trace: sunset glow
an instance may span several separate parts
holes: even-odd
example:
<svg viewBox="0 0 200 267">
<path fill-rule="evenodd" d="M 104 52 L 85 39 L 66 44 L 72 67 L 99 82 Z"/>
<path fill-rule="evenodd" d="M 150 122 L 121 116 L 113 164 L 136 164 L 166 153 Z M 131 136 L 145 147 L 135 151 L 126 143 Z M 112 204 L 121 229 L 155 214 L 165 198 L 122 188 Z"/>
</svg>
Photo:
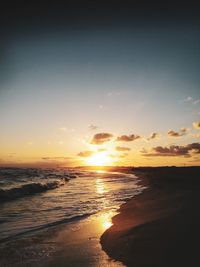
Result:
<svg viewBox="0 0 200 267">
<path fill-rule="evenodd" d="M 96 166 L 101 166 L 112 165 L 113 163 L 111 157 L 110 158 L 107 152 L 98 152 L 100 153 L 96 153 L 90 157 L 86 159 L 86 163 L 87 165 Z"/>
<path fill-rule="evenodd" d="M 171 24 L 167 27 L 162 27 L 159 23 L 151 24 L 143 14 L 144 24 L 137 22 L 137 11 L 135 16 L 127 10 L 127 16 L 122 12 L 107 17 L 102 25 L 103 16 L 96 20 L 95 12 L 91 11 L 91 23 L 87 14 L 76 12 L 77 19 L 70 20 L 71 12 L 62 19 L 58 19 L 53 23 L 39 28 L 39 33 L 25 23 L 19 27 L 14 23 L 3 42 L 4 59 L 2 63 L 2 74 L 0 94 L 0 123 L 1 127 L 0 146 L 0 166 L 53 167 L 61 166 L 68 167 L 92 165 L 93 166 L 113 165 L 128 166 L 196 165 L 200 164 L 200 101 L 199 78 L 199 32 L 195 25 L 190 24 L 186 27 L 182 24 Z M 63 22 L 63 26 L 56 25 Z M 83 9 L 87 12 L 91 10 Z M 97 17 L 101 14 L 97 12 Z"/>
</svg>

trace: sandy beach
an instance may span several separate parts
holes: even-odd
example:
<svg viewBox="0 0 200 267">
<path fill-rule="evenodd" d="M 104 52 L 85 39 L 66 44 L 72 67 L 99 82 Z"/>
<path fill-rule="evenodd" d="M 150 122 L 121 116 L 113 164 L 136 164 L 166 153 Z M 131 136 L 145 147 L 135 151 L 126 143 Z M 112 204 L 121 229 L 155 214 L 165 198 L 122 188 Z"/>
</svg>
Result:
<svg viewBox="0 0 200 267">
<path fill-rule="evenodd" d="M 200 167 L 189 167 L 181 168 L 171 167 L 167 168 L 137 168 L 133 170 L 141 179 L 143 184 L 149 186 L 142 194 L 135 197 L 120 207 L 119 212 L 121 212 L 112 218 L 113 226 L 104 232 L 101 238 L 102 247 L 110 257 L 121 261 L 128 266 L 160 266 L 198 266 L 199 262 L 199 251 L 200 229 L 199 231 L 200 219 L 199 205 L 200 197 Z"/>
<path fill-rule="evenodd" d="M 76 222 L 71 223 L 67 225 L 65 224 L 58 227 L 54 227 L 51 229 L 37 233 L 37 235 L 27 236 L 8 243 L 0 248 L 0 266 L 5 267 L 23 267 L 28 266 L 51 267 L 70 267 L 74 266 L 81 267 L 123 267 L 123 264 L 110 258 L 102 249 L 100 243 L 100 238 L 103 233 L 110 225 L 111 218 L 115 213 L 111 211 L 107 212 L 102 212 Z"/>
</svg>

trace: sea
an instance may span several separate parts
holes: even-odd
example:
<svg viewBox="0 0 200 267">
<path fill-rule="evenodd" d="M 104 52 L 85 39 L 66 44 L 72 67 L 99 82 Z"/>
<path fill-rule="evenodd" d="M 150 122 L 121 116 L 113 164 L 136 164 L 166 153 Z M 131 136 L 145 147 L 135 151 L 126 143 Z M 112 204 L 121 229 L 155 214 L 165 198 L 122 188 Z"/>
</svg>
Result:
<svg viewBox="0 0 200 267">
<path fill-rule="evenodd" d="M 78 221 L 103 211 L 116 211 L 120 205 L 136 195 L 140 194 L 145 188 L 139 182 L 140 180 L 133 173 L 121 171 L 91 170 L 80 168 L 50 168 L 46 169 L 42 168 L 0 168 L 0 245 L 5 243 L 14 241 L 21 238 L 36 234 L 40 231 L 62 225 L 66 225 L 73 222 Z"/>
</svg>

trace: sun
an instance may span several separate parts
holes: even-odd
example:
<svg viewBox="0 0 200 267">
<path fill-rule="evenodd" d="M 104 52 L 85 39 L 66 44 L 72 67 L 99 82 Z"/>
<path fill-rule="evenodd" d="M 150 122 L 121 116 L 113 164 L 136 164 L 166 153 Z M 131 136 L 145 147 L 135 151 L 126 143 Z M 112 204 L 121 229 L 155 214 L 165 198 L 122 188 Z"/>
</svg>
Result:
<svg viewBox="0 0 200 267">
<path fill-rule="evenodd" d="M 107 152 L 100 152 L 96 153 L 90 157 L 86 160 L 86 163 L 93 166 L 103 166 L 110 165 L 112 164 L 112 160 L 109 156 Z"/>
</svg>

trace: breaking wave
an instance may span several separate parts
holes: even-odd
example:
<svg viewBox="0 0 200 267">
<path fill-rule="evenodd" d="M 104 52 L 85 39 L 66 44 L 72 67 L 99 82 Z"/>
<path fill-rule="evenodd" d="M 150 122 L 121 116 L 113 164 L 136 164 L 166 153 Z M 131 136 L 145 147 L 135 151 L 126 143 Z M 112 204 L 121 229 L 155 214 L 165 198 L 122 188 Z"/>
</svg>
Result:
<svg viewBox="0 0 200 267">
<path fill-rule="evenodd" d="M 38 193 L 40 193 L 57 188 L 64 185 L 65 184 L 65 180 L 63 179 L 61 180 L 49 181 L 45 183 L 33 183 L 23 184 L 22 186 L 18 187 L 11 188 L 7 189 L 0 189 L 0 201 L 4 201 L 13 200 L 17 198 L 18 198 L 31 195 Z"/>
</svg>

